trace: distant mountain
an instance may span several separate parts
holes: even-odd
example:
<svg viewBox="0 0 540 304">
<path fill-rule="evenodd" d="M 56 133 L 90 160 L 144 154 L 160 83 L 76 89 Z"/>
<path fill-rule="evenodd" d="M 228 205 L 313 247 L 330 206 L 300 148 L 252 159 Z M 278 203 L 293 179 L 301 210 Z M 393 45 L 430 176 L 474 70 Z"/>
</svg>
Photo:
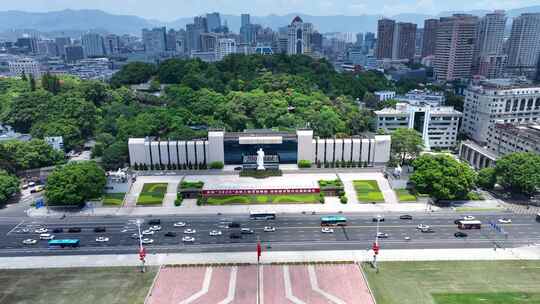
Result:
<svg viewBox="0 0 540 304">
<path fill-rule="evenodd" d="M 36 13 L 17 11 L 8 11 L 0 12 L 0 32 L 8 32 L 13 34 L 16 30 L 27 29 L 42 32 L 81 32 L 92 30 L 122 34 L 126 33 L 140 35 L 142 28 L 164 25 L 171 28 L 185 28 L 186 24 L 193 22 L 193 18 L 180 18 L 171 22 L 166 22 L 141 18 L 136 16 L 111 14 L 98 10 L 64 10 L 44 13 Z M 300 16 L 304 21 L 313 23 L 319 32 L 357 32 L 376 31 L 377 22 L 383 15 L 371 15 L 349 16 L 342 15 L 328 16 L 315 16 L 303 14 L 288 14 L 284 15 L 252 16 L 252 23 L 257 23 L 275 30 L 289 24 L 296 15 Z M 425 14 L 405 13 L 387 17 L 400 21 L 417 23 L 419 27 L 423 27 L 423 21 L 428 18 L 436 18 L 450 15 L 457 12 L 443 12 L 435 16 Z M 239 32 L 240 22 L 240 16 L 234 15 L 222 15 L 222 20 L 227 22 L 230 29 L 235 32 Z M 540 12 L 540 5 L 506 11 L 510 19 L 523 13 L 533 13 Z M 490 11 L 486 10 L 477 10 L 464 12 L 480 16 Z"/>
<path fill-rule="evenodd" d="M 83 31 L 99 29 L 114 33 L 130 33 L 134 34 L 139 33 L 142 28 L 154 25 L 147 20 L 139 17 L 126 15 L 114 15 L 98 10 L 63 10 L 54 12 L 40 13 L 36 13 L 17 11 L 8 11 L 0 12 L 0 31 L 5 31 L 15 29 L 35 29 L 43 32 L 47 32 L 67 30 L 76 30 Z"/>
</svg>

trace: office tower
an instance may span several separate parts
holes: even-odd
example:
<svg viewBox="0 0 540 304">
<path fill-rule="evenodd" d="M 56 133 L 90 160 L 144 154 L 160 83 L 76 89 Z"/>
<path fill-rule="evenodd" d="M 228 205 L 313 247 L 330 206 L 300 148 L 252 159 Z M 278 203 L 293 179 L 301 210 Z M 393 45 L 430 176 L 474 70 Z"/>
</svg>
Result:
<svg viewBox="0 0 540 304">
<path fill-rule="evenodd" d="M 508 70 L 516 74 L 524 74 L 531 76 L 535 74 L 539 60 L 540 52 L 540 13 L 536 13 L 534 14 L 522 14 L 521 16 L 514 18 L 508 45 Z"/>
<path fill-rule="evenodd" d="M 393 40 L 392 47 L 392 59 L 407 59 L 411 60 L 414 59 L 415 50 L 416 44 L 416 37 L 417 25 L 412 23 L 407 23 L 399 22 L 394 28 Z"/>
<path fill-rule="evenodd" d="M 42 40 L 38 42 L 38 54 L 43 55 L 51 57 L 56 57 L 58 56 L 58 52 L 56 44 L 53 40 Z"/>
<path fill-rule="evenodd" d="M 54 39 L 60 56 L 65 57 L 65 47 L 71 44 L 71 39 L 68 37 L 58 37 Z"/>
<path fill-rule="evenodd" d="M 250 15 L 248 14 L 241 14 L 241 27 L 243 27 L 249 24 L 251 24 L 250 19 Z"/>
<path fill-rule="evenodd" d="M 415 49 L 415 56 L 417 56 L 421 57 L 423 44 L 423 37 L 424 29 L 422 28 L 417 28 L 416 34 Z"/>
<path fill-rule="evenodd" d="M 485 77 L 489 79 L 503 78 L 505 69 L 507 64 L 508 56 L 503 54 L 498 55 L 494 54 L 495 55 L 485 55 L 480 57 L 479 61 L 477 74 Z"/>
<path fill-rule="evenodd" d="M 105 54 L 104 41 L 102 36 L 96 33 L 87 33 L 82 36 L 82 44 L 84 51 L 85 57 L 103 57 Z"/>
<path fill-rule="evenodd" d="M 202 33 L 200 39 L 201 37 L 201 47 L 200 51 L 203 52 L 213 52 L 217 50 L 218 44 L 218 35 L 214 33 Z"/>
<path fill-rule="evenodd" d="M 166 36 L 166 51 L 176 52 L 178 44 L 177 43 L 178 36 L 178 32 L 173 29 L 169 29 Z"/>
<path fill-rule="evenodd" d="M 228 38 L 220 38 L 218 41 L 217 56 L 217 60 L 221 60 L 225 57 L 230 54 L 236 53 L 237 51 L 237 47 L 236 42 L 234 39 Z"/>
<path fill-rule="evenodd" d="M 20 48 L 25 49 L 26 52 L 37 54 L 39 50 L 38 47 L 38 42 L 37 38 L 31 37 L 21 37 L 23 38 L 18 38 L 16 42 L 15 41 L 15 46 L 16 46 Z"/>
<path fill-rule="evenodd" d="M 322 34 L 317 31 L 316 31 L 311 34 L 311 38 L 312 50 L 321 52 L 323 48 L 322 46 L 323 36 Z"/>
<path fill-rule="evenodd" d="M 458 79 L 469 79 L 471 76 L 471 71 L 474 47 L 474 40 L 478 18 L 474 16 L 465 14 L 454 14 L 453 16 L 440 18 L 436 41 L 434 65 L 435 78 L 440 81 L 452 81 Z"/>
<path fill-rule="evenodd" d="M 357 33 L 356 36 L 356 46 L 361 48 L 364 44 L 364 37 L 363 33 Z"/>
<path fill-rule="evenodd" d="M 71 63 L 75 62 L 79 60 L 84 59 L 84 51 L 82 46 L 78 45 L 66 45 L 64 48 L 65 57 L 65 61 Z"/>
<path fill-rule="evenodd" d="M 364 46 L 367 51 L 372 50 L 375 46 L 376 42 L 375 33 L 370 32 L 366 32 L 364 40 Z"/>
<path fill-rule="evenodd" d="M 291 55 L 298 54 L 306 54 L 311 52 L 311 34 L 313 30 L 313 27 L 311 23 L 304 23 L 302 19 L 298 16 L 296 16 L 291 23 L 288 28 L 288 41 L 287 54 Z"/>
<path fill-rule="evenodd" d="M 394 38 L 394 34 L 396 25 L 394 20 L 386 19 L 382 19 L 378 21 L 377 36 L 377 46 L 375 51 L 375 55 L 377 59 L 381 59 L 392 58 Z"/>
<path fill-rule="evenodd" d="M 120 45 L 121 45 L 120 41 L 120 37 L 118 35 L 110 34 L 105 37 L 105 53 L 108 55 L 112 55 L 119 54 L 120 50 Z"/>
<path fill-rule="evenodd" d="M 203 30 L 204 33 L 208 32 L 208 23 L 206 18 L 202 16 L 197 16 L 195 17 L 194 18 L 194 23 L 196 26 L 197 27 Z"/>
<path fill-rule="evenodd" d="M 422 57 L 433 56 L 435 53 L 436 40 L 439 23 L 439 19 L 426 19 L 424 22 L 423 36 L 422 51 Z"/>
<path fill-rule="evenodd" d="M 221 26 L 221 21 L 220 14 L 217 12 L 212 13 L 206 14 L 206 17 L 208 29 L 209 32 L 216 32 L 220 30 Z"/>
<path fill-rule="evenodd" d="M 474 54 L 473 55 L 473 73 L 480 73 L 480 62 L 482 61 L 487 62 L 481 58 L 483 57 L 502 54 L 503 48 L 504 33 L 506 22 L 505 11 L 496 11 L 493 13 L 487 14 L 483 17 L 479 21 L 476 33 Z"/>
<path fill-rule="evenodd" d="M 202 46 L 201 45 L 201 35 L 207 32 L 207 22 L 206 18 L 202 17 L 194 17 L 194 23 L 186 25 L 186 48 L 189 54 L 195 51 L 200 51 Z"/>
<path fill-rule="evenodd" d="M 146 29 L 142 29 L 142 36 L 144 48 L 146 53 L 160 53 L 165 51 L 167 43 L 166 42 L 166 27 L 158 27 L 160 28 Z"/>
</svg>

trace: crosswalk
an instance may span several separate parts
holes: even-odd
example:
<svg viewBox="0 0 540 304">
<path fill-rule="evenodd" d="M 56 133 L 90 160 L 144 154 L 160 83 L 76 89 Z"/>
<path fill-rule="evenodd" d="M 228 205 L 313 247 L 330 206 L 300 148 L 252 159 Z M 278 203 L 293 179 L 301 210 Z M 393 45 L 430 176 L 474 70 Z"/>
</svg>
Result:
<svg viewBox="0 0 540 304">
<path fill-rule="evenodd" d="M 531 215 L 536 215 L 536 214 L 540 213 L 540 207 L 534 206 L 526 206 L 522 205 L 508 204 L 507 207 L 511 211 L 516 214 Z"/>
</svg>

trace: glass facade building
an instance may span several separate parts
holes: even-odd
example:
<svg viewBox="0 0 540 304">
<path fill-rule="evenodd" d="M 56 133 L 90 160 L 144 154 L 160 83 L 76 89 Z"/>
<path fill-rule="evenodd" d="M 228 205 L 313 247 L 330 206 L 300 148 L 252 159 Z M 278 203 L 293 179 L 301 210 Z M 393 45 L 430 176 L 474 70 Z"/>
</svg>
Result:
<svg viewBox="0 0 540 304">
<path fill-rule="evenodd" d="M 279 158 L 279 162 L 283 164 L 296 164 L 298 161 L 298 144 L 296 139 L 288 139 L 284 138 L 281 144 L 240 144 L 238 138 L 234 139 L 224 139 L 224 160 L 225 164 L 242 164 L 243 160 L 243 156 L 252 155 L 256 155 L 258 150 L 262 149 L 266 155 L 277 155 Z"/>
</svg>

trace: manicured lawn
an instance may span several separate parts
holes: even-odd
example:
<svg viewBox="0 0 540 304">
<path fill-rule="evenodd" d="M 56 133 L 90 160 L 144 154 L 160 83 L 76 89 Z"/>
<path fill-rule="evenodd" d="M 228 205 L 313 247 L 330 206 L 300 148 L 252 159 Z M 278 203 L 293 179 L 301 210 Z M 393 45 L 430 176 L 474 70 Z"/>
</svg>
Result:
<svg viewBox="0 0 540 304">
<path fill-rule="evenodd" d="M 334 188 L 339 187 L 343 187 L 341 180 L 337 179 L 333 180 L 319 180 L 318 183 L 321 188 L 326 187 L 330 187 Z"/>
<path fill-rule="evenodd" d="M 540 261 L 454 261 L 450 262 L 383 262 L 378 264 L 380 270 L 378 274 L 367 264 L 362 265 L 378 304 L 503 304 L 539 303 L 539 292 L 538 283 L 540 279 Z M 502 302 L 494 302 L 490 299 L 500 299 L 507 299 Z M 529 296 L 528 302 L 524 300 Z"/>
<path fill-rule="evenodd" d="M 182 181 L 180 185 L 180 188 L 183 189 L 202 189 L 204 185 L 204 182 L 200 181 Z"/>
<path fill-rule="evenodd" d="M 125 193 L 107 193 L 103 195 L 103 206 L 121 206 L 123 202 L 125 195 Z"/>
<path fill-rule="evenodd" d="M 357 180 L 352 182 L 356 191 L 358 200 L 364 202 L 384 202 L 384 198 L 382 193 L 380 190 L 376 180 Z"/>
<path fill-rule="evenodd" d="M 164 197 L 167 190 L 167 183 L 147 183 L 143 185 L 142 191 L 140 194 L 136 205 L 146 205 L 144 206 L 153 205 L 161 205 Z"/>
<path fill-rule="evenodd" d="M 275 204 L 298 203 L 319 203 L 319 194 L 290 194 L 288 195 L 235 195 L 227 196 L 211 197 L 207 198 L 206 205 L 220 205 L 243 204 Z"/>
<path fill-rule="evenodd" d="M 415 201 L 417 200 L 416 196 L 411 193 L 406 189 L 399 189 L 395 190 L 397 197 L 398 195 L 398 200 L 402 202 L 410 202 Z"/>
<path fill-rule="evenodd" d="M 98 303 L 121 304 L 142 304 L 156 274 L 157 268 L 148 267 L 145 274 L 140 273 L 136 267 L 111 267 L 107 268 L 80 268 L 58 269 L 28 270 L 0 270 L 0 303 L 35 304 L 46 304 L 50 303 L 61 304 L 93 304 Z"/>
<path fill-rule="evenodd" d="M 452 304 L 456 303 L 463 304 L 475 304 L 479 303 L 500 304 L 517 304 L 540 303 L 540 293 L 528 293 L 516 292 L 512 293 L 508 292 L 502 292 L 500 293 L 482 293 L 452 294 L 454 293 L 446 294 L 434 294 L 433 296 L 437 304 Z"/>
</svg>

